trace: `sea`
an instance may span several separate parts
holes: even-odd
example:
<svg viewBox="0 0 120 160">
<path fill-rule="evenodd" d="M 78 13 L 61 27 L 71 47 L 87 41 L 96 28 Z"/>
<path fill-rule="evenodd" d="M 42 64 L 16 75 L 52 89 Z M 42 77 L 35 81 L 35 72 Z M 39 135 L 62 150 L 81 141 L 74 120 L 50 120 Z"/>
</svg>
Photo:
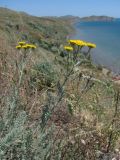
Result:
<svg viewBox="0 0 120 160">
<path fill-rule="evenodd" d="M 83 40 L 89 42 L 95 43 L 98 46 L 94 49 L 92 49 L 91 54 L 93 61 L 95 64 L 100 65 L 109 69 L 116 74 L 120 75 L 120 21 L 112 21 L 110 22 L 81 22 L 74 24 L 75 30 L 76 28 L 76 33 L 70 38 L 74 39 L 78 39 Z"/>
</svg>

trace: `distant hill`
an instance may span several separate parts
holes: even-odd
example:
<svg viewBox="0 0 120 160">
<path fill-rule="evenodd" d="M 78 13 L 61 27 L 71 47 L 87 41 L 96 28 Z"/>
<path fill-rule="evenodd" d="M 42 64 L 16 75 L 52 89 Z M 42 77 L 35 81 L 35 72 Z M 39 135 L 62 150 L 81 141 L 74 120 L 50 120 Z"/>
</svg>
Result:
<svg viewBox="0 0 120 160">
<path fill-rule="evenodd" d="M 71 23 L 79 22 L 80 21 L 80 17 L 76 16 L 69 15 L 63 16 L 62 16 L 58 18 L 66 21 L 67 21 Z"/>
<path fill-rule="evenodd" d="M 90 17 L 85 17 L 79 19 L 82 21 L 114 21 L 115 19 L 116 18 L 105 16 L 88 16 Z"/>
<path fill-rule="evenodd" d="M 80 17 L 69 15 L 65 16 L 60 17 L 60 19 L 62 19 L 75 23 L 73 22 L 86 21 L 112 21 L 117 20 L 115 18 L 106 16 L 95 16 L 81 17 L 83 18 Z"/>
</svg>

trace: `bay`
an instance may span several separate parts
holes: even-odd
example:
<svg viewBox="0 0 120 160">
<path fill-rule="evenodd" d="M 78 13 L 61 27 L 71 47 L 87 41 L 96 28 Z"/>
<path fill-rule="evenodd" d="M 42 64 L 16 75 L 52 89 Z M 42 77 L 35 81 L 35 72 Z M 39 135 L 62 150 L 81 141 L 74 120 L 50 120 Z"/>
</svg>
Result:
<svg viewBox="0 0 120 160">
<path fill-rule="evenodd" d="M 120 21 L 114 21 L 110 22 L 80 22 L 75 24 L 74 26 L 76 30 L 76 34 L 70 38 L 75 39 L 80 39 L 89 42 L 95 43 L 97 46 L 97 48 L 92 50 L 91 54 L 92 56 L 93 61 L 95 64 L 99 64 L 103 66 L 108 68 L 115 73 L 120 74 Z"/>
</svg>

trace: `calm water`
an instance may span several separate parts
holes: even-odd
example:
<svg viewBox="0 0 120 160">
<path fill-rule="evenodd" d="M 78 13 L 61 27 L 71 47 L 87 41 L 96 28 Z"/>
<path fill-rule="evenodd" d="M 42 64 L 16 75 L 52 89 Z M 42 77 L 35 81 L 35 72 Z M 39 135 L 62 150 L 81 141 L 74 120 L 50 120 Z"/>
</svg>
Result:
<svg viewBox="0 0 120 160">
<path fill-rule="evenodd" d="M 92 51 L 92 56 L 95 63 L 100 64 L 107 67 L 113 71 L 117 73 L 120 73 L 120 22 L 114 21 L 116 22 L 82 22 L 75 24 L 75 27 L 77 31 L 73 38 L 76 39 L 81 39 L 90 42 L 96 43 L 97 47 L 97 48 Z"/>
</svg>

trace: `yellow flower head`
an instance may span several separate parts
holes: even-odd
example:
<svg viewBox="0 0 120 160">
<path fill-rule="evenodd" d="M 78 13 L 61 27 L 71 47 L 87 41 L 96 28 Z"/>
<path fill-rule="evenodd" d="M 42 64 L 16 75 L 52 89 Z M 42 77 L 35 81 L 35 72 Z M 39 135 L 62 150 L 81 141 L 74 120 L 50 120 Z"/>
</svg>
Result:
<svg viewBox="0 0 120 160">
<path fill-rule="evenodd" d="M 27 48 L 32 48 L 32 45 L 30 44 L 26 44 Z"/>
<path fill-rule="evenodd" d="M 31 49 L 36 49 L 36 45 L 31 44 L 27 44 L 24 42 L 19 42 L 19 45 L 15 47 L 17 48 L 15 49 L 21 49 L 19 48 L 28 49 L 30 48 Z"/>
<path fill-rule="evenodd" d="M 36 45 L 31 45 L 32 50 L 33 49 L 36 49 L 37 48 Z"/>
<path fill-rule="evenodd" d="M 22 47 L 19 45 L 15 47 L 17 48 L 15 49 L 20 49 Z"/>
<path fill-rule="evenodd" d="M 68 51 L 73 51 L 73 47 L 69 46 L 64 46 L 64 49 Z"/>
<path fill-rule="evenodd" d="M 85 42 L 81 40 L 76 40 L 76 45 L 81 46 L 81 47 L 86 46 L 86 42 Z"/>
<path fill-rule="evenodd" d="M 36 45 L 30 44 L 26 44 L 27 48 L 36 49 Z"/>
<path fill-rule="evenodd" d="M 90 48 L 96 48 L 96 45 L 92 43 L 87 43 L 87 46 Z"/>
<path fill-rule="evenodd" d="M 27 45 L 22 45 L 21 48 L 26 49 L 28 49 Z"/>
<path fill-rule="evenodd" d="M 87 43 L 86 42 L 82 42 L 81 46 L 87 46 Z"/>
<path fill-rule="evenodd" d="M 36 45 L 30 44 L 26 44 L 26 46 L 29 50 L 29 48 L 34 49 L 36 48 Z"/>
<path fill-rule="evenodd" d="M 73 45 L 77 44 L 76 43 L 76 40 L 68 40 L 69 43 Z"/>
<path fill-rule="evenodd" d="M 18 43 L 20 44 L 18 45 L 22 45 L 21 46 L 26 44 L 24 43 L 26 42 L 22 41 Z"/>
<path fill-rule="evenodd" d="M 86 46 L 86 42 L 85 42 L 81 40 L 68 40 L 68 42 L 72 45 L 85 46 Z"/>
</svg>

